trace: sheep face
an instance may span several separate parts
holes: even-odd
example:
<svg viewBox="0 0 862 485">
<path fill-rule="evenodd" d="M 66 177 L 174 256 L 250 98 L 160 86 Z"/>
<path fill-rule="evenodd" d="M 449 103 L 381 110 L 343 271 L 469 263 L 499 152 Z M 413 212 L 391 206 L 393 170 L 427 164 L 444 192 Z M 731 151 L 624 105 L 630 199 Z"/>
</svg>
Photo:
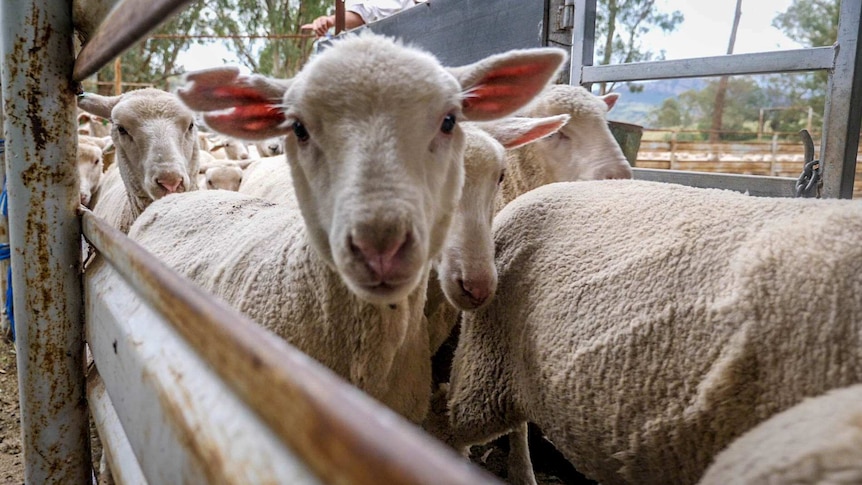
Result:
<svg viewBox="0 0 862 485">
<path fill-rule="evenodd" d="M 464 136 L 458 122 L 464 119 L 491 120 L 506 116 L 528 103 L 549 81 L 566 57 L 558 49 L 538 49 L 500 54 L 468 66 L 445 70 L 432 55 L 399 44 L 387 38 L 368 33 L 345 38 L 311 60 L 293 80 L 283 81 L 257 76 L 242 76 L 234 69 L 216 69 L 188 75 L 191 84 L 177 93 L 192 109 L 214 112 L 205 116 L 206 124 L 217 131 L 244 139 L 263 139 L 282 136 L 294 186 L 311 245 L 357 296 L 375 304 L 392 304 L 404 300 L 426 277 L 431 258 L 439 254 L 462 190 Z"/>
<path fill-rule="evenodd" d="M 283 143 L 280 138 L 270 138 L 270 139 L 259 141 L 255 143 L 258 152 L 260 157 L 267 157 L 279 155 L 284 153 Z"/>
<path fill-rule="evenodd" d="M 80 202 L 85 206 L 89 207 L 93 194 L 98 187 L 101 177 L 103 169 L 103 164 L 102 151 L 98 146 L 88 143 L 79 143 L 77 147 L 77 166 L 79 175 L 80 187 Z"/>
<path fill-rule="evenodd" d="M 606 114 L 619 97 L 614 93 L 599 98 L 580 86 L 556 85 L 550 87 L 537 97 L 537 101 L 525 113 L 529 116 L 549 116 L 568 113 L 571 117 L 570 121 L 555 134 L 534 144 L 531 148 L 537 155 L 537 159 L 544 161 L 546 170 L 550 178 L 547 182 L 628 178 L 632 177 L 631 169 L 620 148 L 607 125 Z"/>
<path fill-rule="evenodd" d="M 172 193 L 198 189 L 196 178 L 189 175 L 198 173 L 198 143 L 197 128 L 191 111 L 180 103 L 174 95 L 157 89 L 143 89 L 112 97 L 89 94 L 79 98 L 79 107 L 103 116 L 110 116 L 112 123 L 112 138 L 119 170 L 135 210 L 139 213 L 151 202 Z"/>
<path fill-rule="evenodd" d="M 223 190 L 238 191 L 240 185 L 242 181 L 243 171 L 239 166 L 222 166 L 220 167 L 210 167 L 203 173 L 204 177 L 206 189 L 211 190 L 219 189 Z"/>
<path fill-rule="evenodd" d="M 380 42 L 382 49 L 362 51 L 362 63 L 375 66 L 374 70 L 357 65 L 347 76 L 338 74 L 359 53 L 344 49 L 320 56 L 306 75 L 296 79 L 286 96 L 286 116 L 293 129 L 285 139 L 285 151 L 290 164 L 299 204 L 314 244 L 327 261 L 336 268 L 353 291 L 367 300 L 385 303 L 402 300 L 416 287 L 430 258 L 438 254 L 460 194 L 463 178 L 462 155 L 465 141 L 457 120 L 462 117 L 460 85 L 431 57 Z"/>
<path fill-rule="evenodd" d="M 442 289 L 449 302 L 459 310 L 474 310 L 490 302 L 497 286 L 497 272 L 494 262 L 494 245 L 491 231 L 495 208 L 495 197 L 504 178 L 506 159 L 506 149 L 513 149 L 555 133 L 570 119 L 567 115 L 545 118 L 512 118 L 490 123 L 465 123 L 461 125 L 465 133 L 466 146 L 464 155 L 465 179 L 461 197 L 439 262 L 436 267 Z"/>
</svg>

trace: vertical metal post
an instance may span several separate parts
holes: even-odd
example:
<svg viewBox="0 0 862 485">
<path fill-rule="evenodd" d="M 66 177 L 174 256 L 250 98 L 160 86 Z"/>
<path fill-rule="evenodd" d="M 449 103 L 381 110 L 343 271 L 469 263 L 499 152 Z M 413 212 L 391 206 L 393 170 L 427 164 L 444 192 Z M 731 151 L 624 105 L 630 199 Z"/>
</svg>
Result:
<svg viewBox="0 0 862 485">
<path fill-rule="evenodd" d="M 582 67 L 593 65 L 596 13 L 596 0 L 575 0 L 574 25 L 572 32 L 572 45 L 569 82 L 574 85 L 583 85 L 586 89 L 590 89 L 591 85 L 582 83 Z"/>
<path fill-rule="evenodd" d="M 9 202 L 9 228 L 12 253 L 14 299 L 18 350 L 17 357 L 26 484 L 81 484 L 90 482 L 91 474 L 83 360 L 80 224 L 76 212 L 80 202 L 78 178 L 75 161 L 75 91 L 71 84 L 73 61 L 71 0 L 20 0 L 3 2 L 0 11 L 2 30 L 2 84 L 6 107 L 6 149 Z"/>
<path fill-rule="evenodd" d="M 820 159 L 823 172 L 823 197 L 837 198 L 852 198 L 862 110 L 862 52 L 860 48 L 859 37 L 862 33 L 862 4 L 858 1 L 843 1 L 840 5 L 839 24 L 837 42 L 839 47 L 836 52 L 834 68 L 829 77 L 827 103 L 824 114 Z"/>
</svg>

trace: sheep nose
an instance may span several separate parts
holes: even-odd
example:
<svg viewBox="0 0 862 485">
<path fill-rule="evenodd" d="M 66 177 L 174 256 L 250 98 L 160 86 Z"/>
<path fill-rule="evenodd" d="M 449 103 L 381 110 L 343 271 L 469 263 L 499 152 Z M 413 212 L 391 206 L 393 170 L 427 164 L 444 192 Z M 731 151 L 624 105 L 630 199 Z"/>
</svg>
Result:
<svg viewBox="0 0 862 485">
<path fill-rule="evenodd" d="M 247 159 L 249 158 L 249 154 L 248 153 L 244 153 L 240 155 L 240 159 Z"/>
<path fill-rule="evenodd" d="M 363 259 L 377 278 L 384 280 L 398 269 L 400 257 L 408 246 L 410 239 L 409 233 L 405 232 L 397 235 L 381 238 L 375 238 L 355 236 L 350 236 L 349 241 L 351 249 L 355 254 Z"/>
<path fill-rule="evenodd" d="M 489 297 L 491 292 L 490 285 L 486 282 L 478 280 L 466 280 L 459 279 L 458 281 L 465 295 L 474 303 L 478 306 L 484 303 Z"/>
<path fill-rule="evenodd" d="M 90 196 L 87 194 L 81 193 L 80 196 L 80 203 L 85 206 L 87 206 L 89 202 Z"/>
<path fill-rule="evenodd" d="M 181 186 L 183 182 L 182 177 L 176 174 L 167 175 L 161 176 L 156 179 L 157 184 L 165 189 L 167 193 L 176 193 Z"/>
</svg>

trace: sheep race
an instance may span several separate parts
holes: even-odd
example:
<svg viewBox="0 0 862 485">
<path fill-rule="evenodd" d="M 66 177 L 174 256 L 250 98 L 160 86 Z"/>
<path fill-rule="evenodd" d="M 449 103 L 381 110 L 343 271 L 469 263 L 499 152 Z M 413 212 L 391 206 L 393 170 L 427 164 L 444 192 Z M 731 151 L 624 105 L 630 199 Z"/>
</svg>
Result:
<svg viewBox="0 0 862 485">
<path fill-rule="evenodd" d="M 184 409 L 159 396 L 167 421 L 164 429 L 134 430 L 128 414 L 117 412 L 114 425 L 124 439 L 104 432 L 103 411 L 94 410 L 96 385 L 120 408 L 135 410 L 131 397 L 98 382 L 102 371 L 158 382 L 155 368 L 106 369 L 95 348 L 68 349 L 84 387 L 78 416 L 97 416 L 86 453 L 86 481 L 93 483 L 162 483 L 168 475 L 193 483 L 383 483 L 430 483 L 593 484 L 862 483 L 862 286 L 862 205 L 845 197 L 787 197 L 681 179 L 659 180 L 635 167 L 607 117 L 627 101 L 619 92 L 596 94 L 571 65 L 585 60 L 544 40 L 541 46 L 505 49 L 450 66 L 444 55 L 379 21 L 326 39 L 289 78 L 224 66 L 186 72 L 175 89 L 140 86 L 113 95 L 78 91 L 75 107 L 64 106 L 75 167 L 57 178 L 63 189 L 48 194 L 73 226 L 91 215 L 117 233 L 109 251 L 79 228 L 62 266 L 85 288 L 77 338 L 94 339 L 92 322 L 108 318 L 89 311 L 119 279 L 137 284 L 117 267 L 115 247 L 138 248 L 167 272 L 252 321 L 261 334 L 296 350 L 379 409 L 369 423 L 315 420 L 317 444 L 285 443 L 275 430 L 261 439 L 244 432 L 244 421 L 231 421 L 227 440 L 245 444 L 251 457 L 258 443 L 289 456 L 270 479 L 211 464 L 231 459 Z M 11 310 L 13 280 L 22 326 L 2 318 L 4 337 L 17 333 L 22 440 L 14 481 L 58 481 L 43 443 L 26 435 L 36 425 L 25 402 L 22 365 L 44 343 L 31 309 L 33 278 L 10 275 L 4 315 Z M 135 1 L 74 0 L 68 40 L 81 59 L 102 40 L 102 23 L 114 22 Z M 17 162 L 7 161 L 10 183 L 9 247 L 13 264 L 25 261 L 21 226 L 12 224 L 21 187 L 32 183 Z M 375 442 L 403 443 L 405 450 L 429 450 L 383 466 L 378 477 L 353 462 L 393 457 Z M 140 327 L 155 315 L 146 296 L 132 295 L 123 318 Z M 142 450 L 167 433 L 192 452 L 170 458 L 171 449 Z M 28 123 L 9 104 L 5 122 L 28 134 Z M 247 402 L 252 415 L 220 417 L 252 420 L 257 431 L 269 423 Z M 436 7 L 431 0 L 402 13 L 421 18 Z M 175 367 L 175 389 L 199 385 Z M 9 131 L 5 156 L 17 156 L 18 131 Z M 221 367 L 200 352 L 201 363 L 221 378 Z M 113 341 L 114 355 L 142 343 Z M 8 65 L 3 71 L 4 97 L 12 97 Z M 319 413 L 301 403 L 283 413 Z M 365 443 L 367 455 L 350 456 L 356 443 Z M 842 16 L 860 15 L 859 8 L 844 5 Z M 309 384 L 324 396 L 343 392 Z M 250 391 L 266 402 L 268 389 Z M 193 401 L 197 389 L 179 397 Z"/>
</svg>

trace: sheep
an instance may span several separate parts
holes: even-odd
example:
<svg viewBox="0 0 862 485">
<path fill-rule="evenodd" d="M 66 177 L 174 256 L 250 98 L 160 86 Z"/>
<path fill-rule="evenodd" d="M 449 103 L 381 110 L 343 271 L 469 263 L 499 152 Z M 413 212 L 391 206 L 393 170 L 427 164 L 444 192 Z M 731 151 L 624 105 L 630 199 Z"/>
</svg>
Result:
<svg viewBox="0 0 862 485">
<path fill-rule="evenodd" d="M 81 110 L 80 109 L 77 116 L 78 126 L 79 124 L 78 133 L 81 135 L 86 135 L 99 138 L 110 136 L 111 127 L 110 120 L 105 118 L 94 115 Z"/>
<path fill-rule="evenodd" d="M 507 163 L 507 174 L 501 188 L 497 204 L 498 211 L 517 196 L 545 184 L 567 181 L 632 178 L 631 168 L 607 125 L 606 114 L 615 104 L 620 96 L 616 92 L 597 97 L 581 86 L 561 85 L 552 85 L 540 94 L 533 103 L 519 112 L 520 116 L 536 118 L 565 114 L 571 115 L 569 123 L 552 136 L 510 152 Z"/>
<path fill-rule="evenodd" d="M 248 148 L 244 141 L 226 136 L 220 136 L 215 139 L 209 151 L 216 159 L 239 160 L 250 159 Z"/>
<path fill-rule="evenodd" d="M 554 183 L 522 195 L 503 209 L 494 220 L 498 278 L 497 295 L 486 308 L 462 314 L 460 341 L 455 353 L 448 397 L 449 421 L 432 432 L 459 449 L 514 430 L 522 440 L 525 421 L 534 422 L 582 473 L 602 483 L 695 483 L 718 451 L 758 423 L 810 396 L 862 381 L 862 247 L 857 243 L 862 229 L 862 207 L 855 201 L 803 199 L 756 198 L 728 191 L 629 180 Z"/>
<path fill-rule="evenodd" d="M 80 189 L 80 201 L 82 205 L 90 208 L 92 197 L 98 189 L 102 174 L 103 168 L 102 150 L 99 146 L 86 138 L 79 138 L 79 142 L 77 146 L 77 166 L 79 175 Z"/>
<path fill-rule="evenodd" d="M 202 157 L 198 178 L 198 184 L 200 188 L 210 190 L 217 189 L 238 191 L 244 177 L 245 168 L 249 166 L 253 161 L 249 160 L 236 161 L 228 160 L 219 160 L 212 158 L 210 160 L 204 161 L 205 156 Z M 283 157 L 280 162 L 284 163 Z"/>
<path fill-rule="evenodd" d="M 562 129 L 527 146 L 516 147 L 508 152 L 506 173 L 497 196 L 495 211 L 499 212 L 502 207 L 519 195 L 545 184 L 556 182 L 613 178 L 631 178 L 632 172 L 617 143 L 607 125 L 606 114 L 618 101 L 619 95 L 615 93 L 597 97 L 580 86 L 554 85 L 544 90 L 531 105 L 521 110 L 519 114 L 529 114 L 533 116 L 547 116 L 565 114 L 570 119 Z M 459 245 L 449 245 L 449 251 L 456 255 L 460 252 L 469 255 L 450 269 L 446 298 L 461 310 L 471 310 L 490 298 L 493 292 L 487 270 L 484 277 L 471 283 L 476 286 L 481 280 L 484 284 L 477 287 L 482 298 L 474 305 L 465 305 L 465 300 L 470 298 L 470 292 L 456 284 L 460 272 L 468 271 L 463 265 L 471 264 L 478 268 L 489 268 L 488 254 L 478 255 L 479 246 L 486 244 L 492 248 L 489 219 L 486 229 L 470 229 L 477 235 L 465 237 Z M 440 306 L 444 299 L 442 290 L 431 283 L 426 315 L 434 328 L 439 329 L 444 340 L 449 336 L 457 321 L 458 313 L 451 308 Z M 457 342 L 457 331 L 439 355 L 435 356 L 435 380 L 446 382 L 451 352 Z M 478 124 L 489 132 L 506 131 L 509 123 L 518 123 L 519 118 L 515 117 L 510 119 Z M 436 338 L 432 338 L 434 353 L 439 349 L 441 342 Z"/>
<path fill-rule="evenodd" d="M 807 399 L 759 424 L 732 443 L 718 455 L 701 480 L 698 485 L 781 483 L 805 484 L 840 483 L 862 483 L 862 384 L 830 391 L 823 395 Z"/>
<path fill-rule="evenodd" d="M 128 92 L 118 96 L 103 96 L 91 93 L 84 93 L 78 97 L 78 106 L 85 110 L 112 121 L 111 137 L 116 153 L 116 162 L 105 172 L 101 189 L 92 202 L 95 214 L 106 219 L 115 227 L 126 233 L 131 223 L 152 201 L 172 193 L 198 190 L 196 175 L 199 168 L 199 155 L 197 131 L 192 112 L 182 104 L 175 95 L 157 89 L 147 88 Z"/>
<path fill-rule="evenodd" d="M 129 235 L 169 265 L 285 339 L 406 418 L 419 423 L 428 409 L 431 387 L 429 341 L 422 314 L 431 260 L 440 252 L 463 182 L 463 135 L 458 119 L 487 120 L 509 115 L 532 99 L 551 79 L 567 56 L 559 49 L 537 49 L 499 54 L 467 66 L 445 70 L 433 56 L 371 32 L 349 36 L 313 58 L 293 79 L 287 81 L 240 75 L 237 69 L 223 68 L 192 74 L 179 94 L 192 109 L 209 112 L 205 122 L 215 130 L 244 140 L 285 136 L 285 149 L 299 210 L 229 191 L 204 191 L 167 197 L 153 203 L 133 225 Z"/>
<path fill-rule="evenodd" d="M 282 140 L 278 138 L 272 138 L 264 140 L 256 141 L 254 145 L 260 158 L 275 156 L 284 153 Z"/>
<path fill-rule="evenodd" d="M 544 118 L 507 118 L 498 124 L 482 123 L 464 123 L 465 149 L 464 157 L 465 179 L 460 200 L 440 257 L 434 263 L 429 283 L 425 311 L 429 324 L 430 350 L 433 355 L 447 338 L 456 324 L 458 310 L 472 310 L 486 303 L 492 296 L 496 287 L 496 276 L 491 229 L 496 197 L 504 177 L 507 150 L 511 150 L 553 134 L 570 119 L 566 114 Z"/>
</svg>

